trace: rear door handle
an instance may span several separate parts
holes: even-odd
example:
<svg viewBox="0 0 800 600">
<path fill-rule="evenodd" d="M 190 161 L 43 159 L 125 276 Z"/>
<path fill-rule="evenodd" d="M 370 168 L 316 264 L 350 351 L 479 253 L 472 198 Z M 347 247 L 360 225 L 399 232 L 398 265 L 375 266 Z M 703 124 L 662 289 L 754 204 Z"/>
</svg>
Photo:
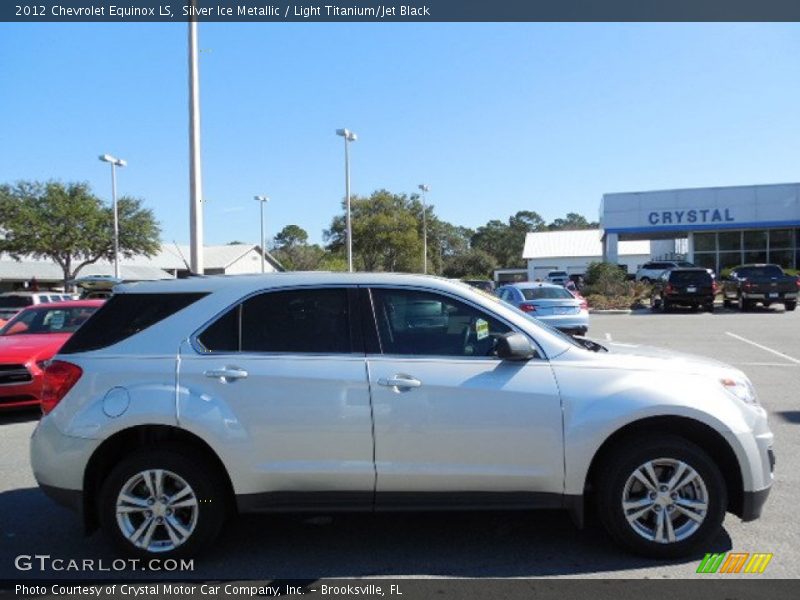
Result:
<svg viewBox="0 0 800 600">
<path fill-rule="evenodd" d="M 396 375 L 390 378 L 382 378 L 378 380 L 378 384 L 387 387 L 410 388 L 421 388 L 422 382 L 410 376 Z"/>
<path fill-rule="evenodd" d="M 225 368 L 207 370 L 203 373 L 206 377 L 219 379 L 222 381 L 234 380 L 247 378 L 248 372 L 237 367 L 223 367 Z"/>
</svg>

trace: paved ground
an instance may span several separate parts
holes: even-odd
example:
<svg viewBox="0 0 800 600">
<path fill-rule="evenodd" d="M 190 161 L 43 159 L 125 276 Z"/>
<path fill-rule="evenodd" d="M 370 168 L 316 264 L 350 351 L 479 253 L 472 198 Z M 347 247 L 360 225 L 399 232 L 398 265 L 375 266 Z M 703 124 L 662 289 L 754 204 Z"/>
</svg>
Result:
<svg viewBox="0 0 800 600">
<path fill-rule="evenodd" d="M 373 516 L 351 515 L 311 519 L 284 517 L 248 516 L 229 526 L 215 551 L 196 560 L 193 576 L 206 579 L 255 578 L 299 578 L 385 576 L 529 577 L 534 576 L 666 578 L 694 577 L 699 557 L 675 562 L 658 562 L 634 558 L 613 548 L 593 518 L 585 531 L 576 531 L 567 515 L 556 511 L 529 514 L 517 513 L 402 514 Z M 779 308 L 744 314 L 724 310 L 712 315 L 687 313 L 663 315 L 593 316 L 591 333 L 596 339 L 651 344 L 715 357 L 744 369 L 756 385 L 762 402 L 770 412 L 778 461 L 777 482 L 762 519 L 745 525 L 729 514 L 724 533 L 710 550 L 775 553 L 764 577 L 796 578 L 800 576 L 800 520 L 797 515 L 800 482 L 800 312 L 785 313 Z M 0 416 L 0 579 L 24 576 L 13 568 L 14 557 L 20 554 L 44 554 L 65 558 L 103 558 L 110 561 L 115 555 L 101 534 L 84 537 L 77 519 L 45 498 L 36 488 L 28 464 L 27 445 L 37 417 L 36 413 Z"/>
</svg>

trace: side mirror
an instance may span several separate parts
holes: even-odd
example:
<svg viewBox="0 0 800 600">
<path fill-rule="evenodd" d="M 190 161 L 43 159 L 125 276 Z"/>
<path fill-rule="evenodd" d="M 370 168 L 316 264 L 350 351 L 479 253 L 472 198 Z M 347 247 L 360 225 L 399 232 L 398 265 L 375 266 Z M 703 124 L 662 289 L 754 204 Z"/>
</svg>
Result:
<svg viewBox="0 0 800 600">
<path fill-rule="evenodd" d="M 527 337 L 520 333 L 516 332 L 509 332 L 498 337 L 495 348 L 498 357 L 504 360 L 519 361 L 528 361 L 536 355 L 536 351 Z"/>
</svg>

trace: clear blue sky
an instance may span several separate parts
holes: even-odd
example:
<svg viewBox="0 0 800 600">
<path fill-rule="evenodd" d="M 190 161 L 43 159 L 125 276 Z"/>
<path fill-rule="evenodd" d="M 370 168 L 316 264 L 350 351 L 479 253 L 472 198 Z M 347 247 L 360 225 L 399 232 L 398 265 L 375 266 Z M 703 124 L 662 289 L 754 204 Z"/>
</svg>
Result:
<svg viewBox="0 0 800 600">
<path fill-rule="evenodd" d="M 535 210 L 549 220 L 574 211 L 595 219 L 604 192 L 800 181 L 800 26 L 794 24 L 200 24 L 202 133 L 207 244 L 259 240 L 256 194 L 269 194 L 268 230 L 271 235 L 286 224 L 297 223 L 319 242 L 344 193 L 342 141 L 333 130 L 346 126 L 360 135 L 352 150 L 353 193 L 364 195 L 380 188 L 412 194 L 423 181 L 431 186 L 429 200 L 444 220 L 473 227 L 522 209 Z M 119 177 L 119 193 L 143 197 L 162 223 L 164 240 L 188 241 L 188 181 L 186 24 L 0 24 L 0 183 L 22 179 L 88 181 L 102 198 L 110 198 L 109 167 L 96 159 L 106 151 L 129 161 Z"/>
</svg>

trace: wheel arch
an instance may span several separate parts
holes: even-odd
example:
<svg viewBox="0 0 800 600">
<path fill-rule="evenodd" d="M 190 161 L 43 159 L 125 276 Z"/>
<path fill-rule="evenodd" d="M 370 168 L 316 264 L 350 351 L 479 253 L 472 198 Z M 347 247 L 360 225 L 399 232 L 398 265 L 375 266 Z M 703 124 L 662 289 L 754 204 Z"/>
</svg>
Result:
<svg viewBox="0 0 800 600">
<path fill-rule="evenodd" d="M 84 471 L 83 486 L 83 504 L 82 511 L 85 530 L 88 534 L 99 526 L 97 511 L 99 493 L 104 481 L 113 468 L 121 459 L 140 448 L 154 448 L 165 445 L 185 448 L 191 452 L 193 456 L 203 457 L 204 464 L 216 469 L 222 476 L 226 487 L 225 494 L 231 500 L 230 505 L 234 508 L 232 482 L 223 462 L 210 446 L 200 437 L 184 429 L 168 425 L 140 425 L 118 431 L 97 447 L 90 458 Z"/>
<path fill-rule="evenodd" d="M 668 433 L 682 437 L 693 443 L 705 451 L 719 467 L 727 489 L 728 497 L 727 511 L 739 516 L 743 513 L 744 491 L 742 471 L 734 450 L 723 436 L 712 427 L 700 421 L 688 417 L 672 415 L 664 415 L 644 418 L 625 425 L 608 436 L 595 453 L 591 461 L 585 480 L 585 489 L 591 489 L 602 468 L 603 463 L 614 449 L 635 437 L 656 433 L 661 434 Z"/>
</svg>

